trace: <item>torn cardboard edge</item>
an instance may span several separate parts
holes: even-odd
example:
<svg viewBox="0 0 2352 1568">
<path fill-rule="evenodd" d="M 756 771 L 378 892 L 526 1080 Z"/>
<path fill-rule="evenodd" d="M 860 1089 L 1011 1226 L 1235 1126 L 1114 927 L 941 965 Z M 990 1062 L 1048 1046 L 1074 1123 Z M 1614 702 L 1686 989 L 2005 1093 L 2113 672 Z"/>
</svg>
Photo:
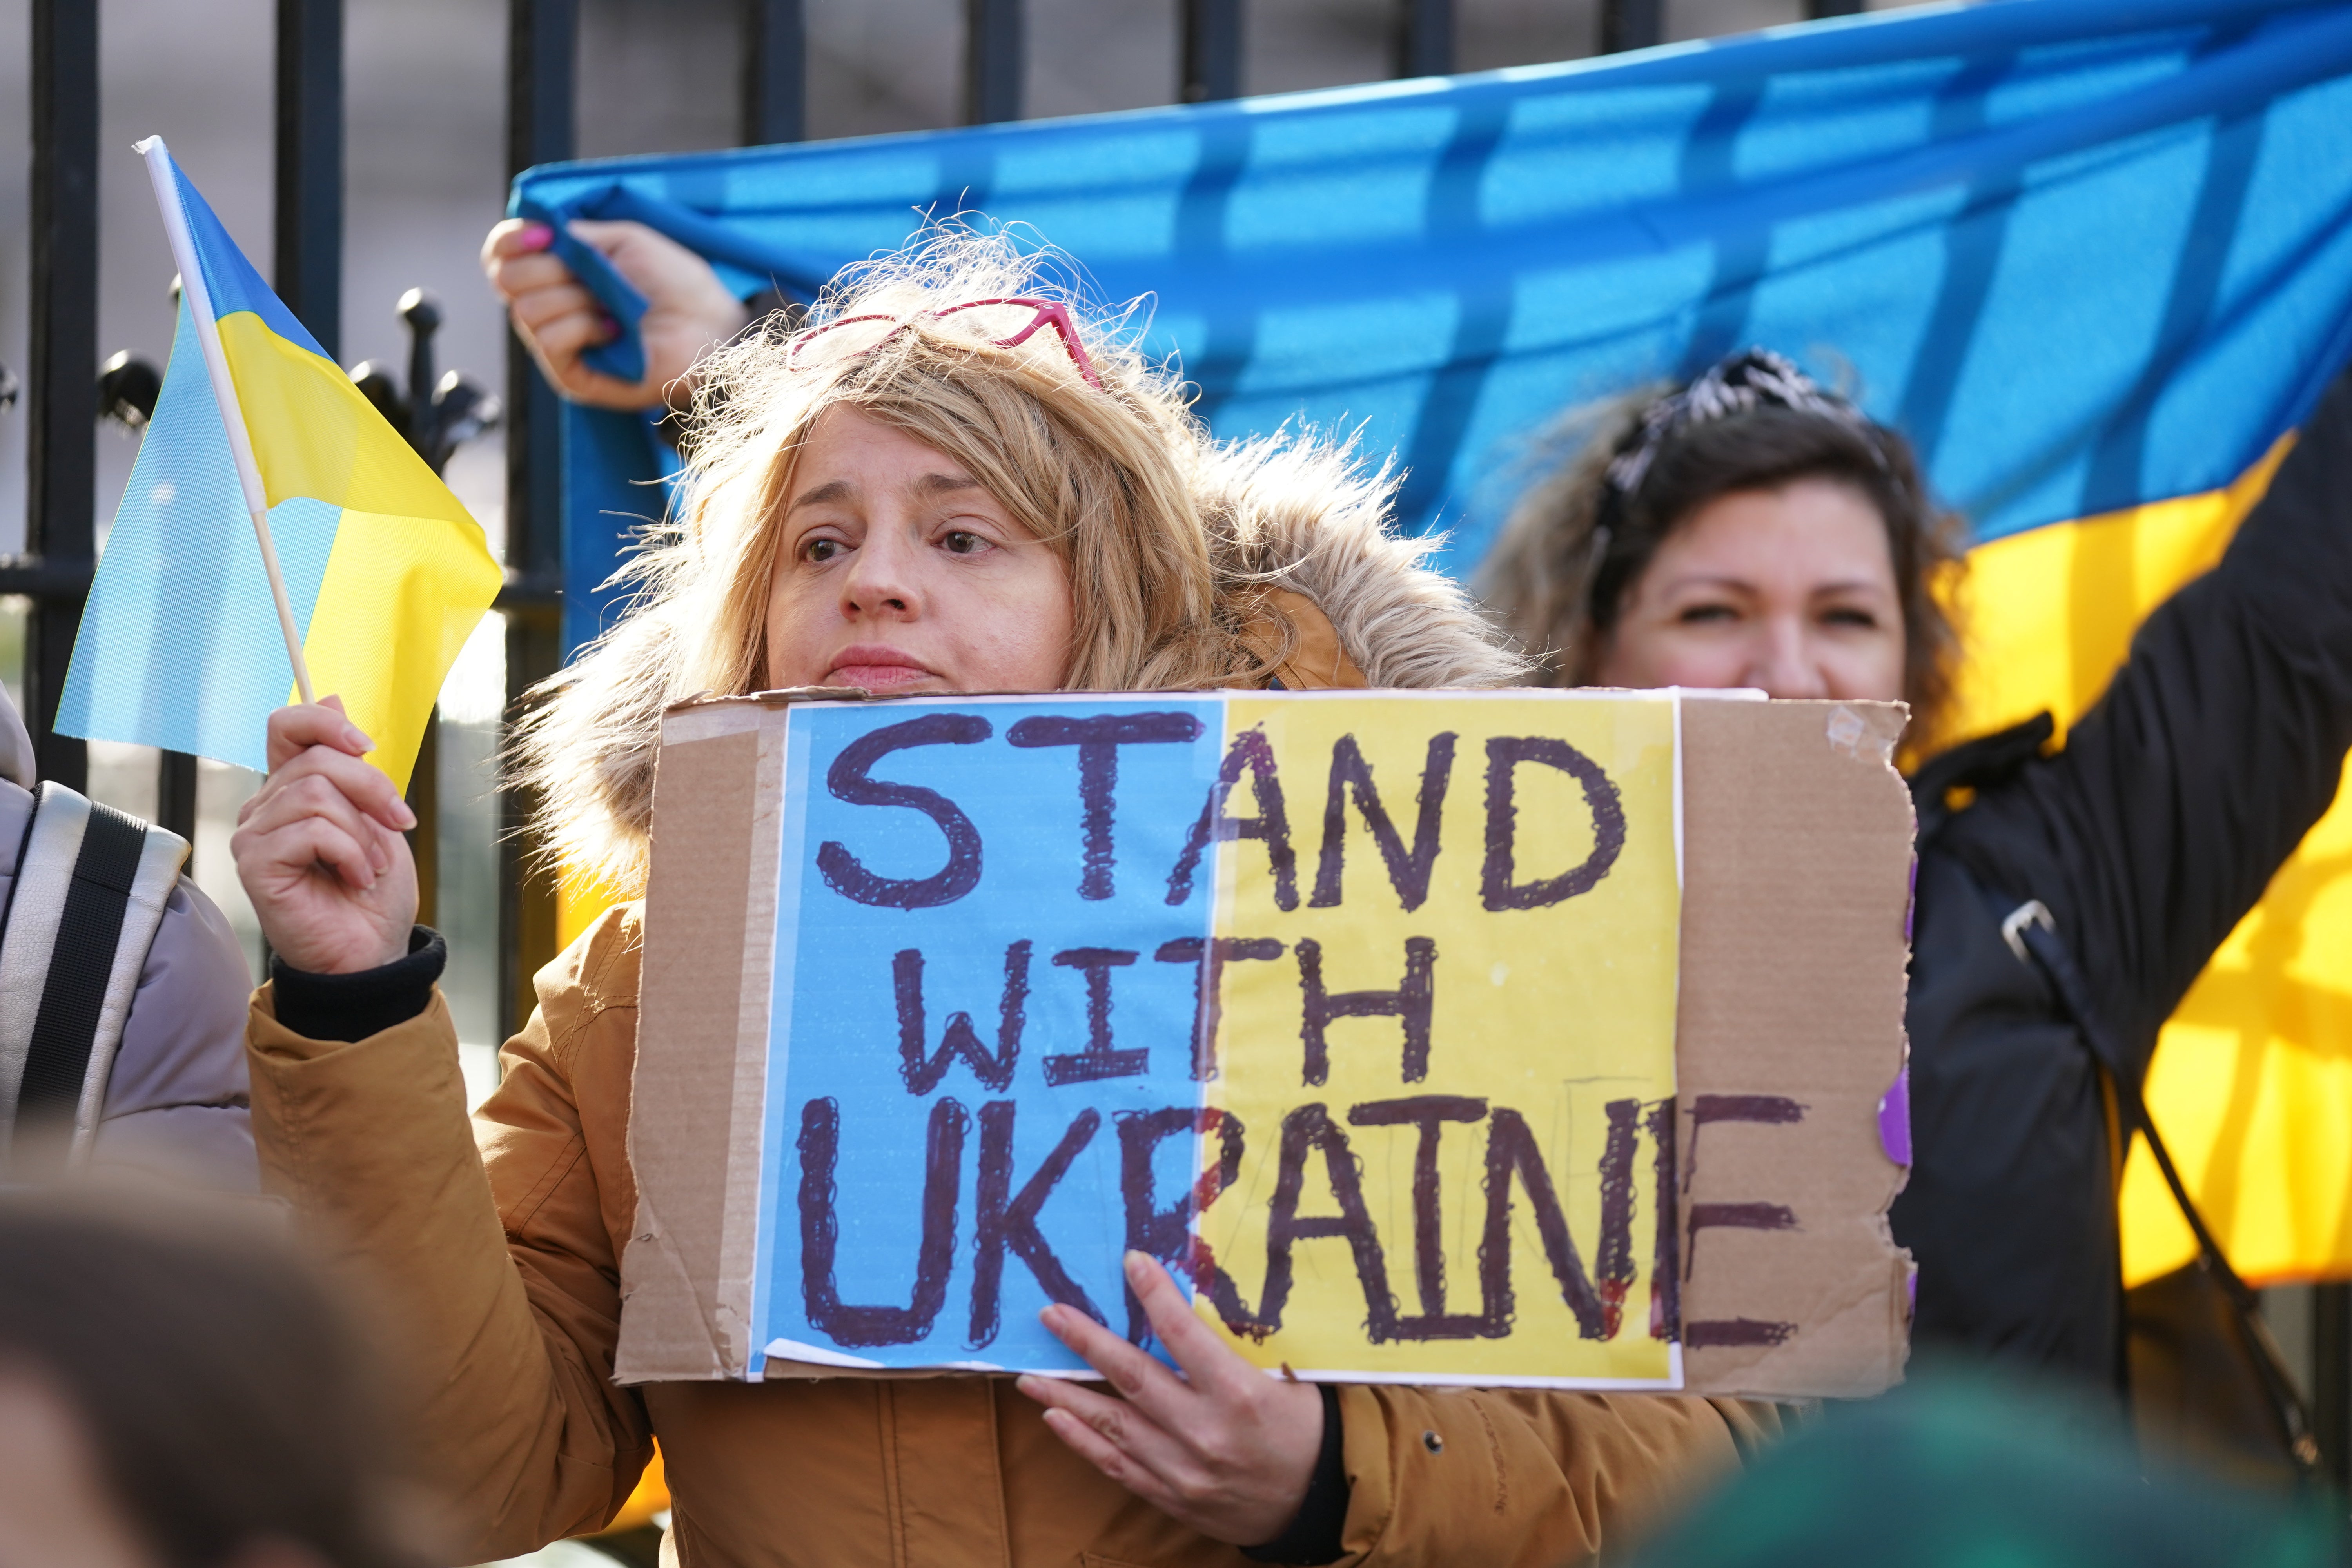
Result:
<svg viewBox="0 0 2352 1568">
<path fill-rule="evenodd" d="M 1684 874 L 1677 1038 L 1684 1393 L 1779 1398 L 1867 1396 L 1899 1382 L 1907 1352 L 1911 1259 L 1893 1240 L 1885 1215 L 1907 1173 L 1881 1146 L 1878 1108 L 1903 1068 L 1913 816 L 1909 793 L 1892 761 L 1908 713 L 1902 703 L 1759 700 L 1753 693 L 1688 692 L 1682 707 Z M 666 711 L 656 784 L 629 1152 L 640 1193 L 638 1218 L 622 1260 L 623 1314 L 614 1374 L 617 1383 L 734 1379 L 750 1359 L 777 881 L 774 878 L 785 806 L 785 713 L 795 701 L 887 700 L 854 689 L 817 688 L 688 701 Z M 769 1358 L 767 1377 L 978 1375 L 982 1366 L 880 1369 Z"/>
</svg>

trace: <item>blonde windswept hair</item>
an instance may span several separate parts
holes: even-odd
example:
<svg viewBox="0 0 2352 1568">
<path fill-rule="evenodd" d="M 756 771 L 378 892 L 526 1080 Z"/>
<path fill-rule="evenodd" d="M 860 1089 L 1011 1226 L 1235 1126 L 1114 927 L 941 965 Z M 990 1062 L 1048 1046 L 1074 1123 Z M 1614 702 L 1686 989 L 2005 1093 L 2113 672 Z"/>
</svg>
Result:
<svg viewBox="0 0 2352 1568">
<path fill-rule="evenodd" d="M 1297 432 L 1246 443 L 1214 443 L 1172 369 L 1146 359 L 1130 313 L 1106 318 L 1049 279 L 1046 258 L 998 233 L 936 224 L 907 249 L 844 270 L 798 325 L 781 316 L 700 363 L 678 498 L 619 575 L 635 591 L 625 617 L 570 668 L 536 689 L 512 753 L 514 780 L 536 795 L 544 852 L 626 894 L 643 888 L 661 710 L 699 693 L 745 694 L 764 685 L 764 617 L 795 455 L 826 409 L 848 405 L 949 455 L 1065 562 L 1074 597 L 1073 652 L 1064 689 L 1189 689 L 1253 681 L 1274 664 L 1241 640 L 1255 603 L 1301 563 L 1288 546 L 1323 519 L 1343 561 L 1338 572 L 1425 579 L 1388 594 L 1393 611 L 1435 631 L 1449 654 L 1371 658 L 1339 629 L 1375 685 L 1495 684 L 1517 673 L 1459 590 L 1417 566 L 1432 543 L 1392 537 L 1382 526 L 1394 479 L 1386 469 L 1367 475 L 1346 446 Z M 943 306 L 1017 296 L 1059 299 L 1070 306 L 1102 390 L 1088 385 L 1050 326 L 1013 349 L 993 346 L 1002 312 L 984 309 L 938 318 Z M 887 323 L 816 336 L 827 324 L 870 314 L 899 324 L 877 347 Z"/>
</svg>

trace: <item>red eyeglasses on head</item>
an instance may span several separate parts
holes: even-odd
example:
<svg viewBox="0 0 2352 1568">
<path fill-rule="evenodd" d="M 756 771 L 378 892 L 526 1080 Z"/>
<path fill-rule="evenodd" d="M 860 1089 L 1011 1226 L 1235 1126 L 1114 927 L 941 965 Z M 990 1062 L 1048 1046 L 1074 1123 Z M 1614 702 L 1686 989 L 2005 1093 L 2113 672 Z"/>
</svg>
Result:
<svg viewBox="0 0 2352 1568">
<path fill-rule="evenodd" d="M 971 300 L 905 319 L 879 313 L 853 316 L 830 322 L 796 337 L 786 355 L 787 367 L 798 368 L 803 353 L 813 341 L 841 329 L 869 322 L 890 322 L 889 330 L 858 353 L 873 353 L 915 320 L 940 320 L 969 310 L 990 307 L 1024 308 L 1032 312 L 1024 323 L 1006 336 L 986 340 L 993 348 L 1016 348 L 1045 326 L 1054 328 L 1082 378 L 1098 392 L 1105 387 L 1083 345 L 1067 306 L 1062 302 L 1034 298 L 1015 297 Z"/>
</svg>

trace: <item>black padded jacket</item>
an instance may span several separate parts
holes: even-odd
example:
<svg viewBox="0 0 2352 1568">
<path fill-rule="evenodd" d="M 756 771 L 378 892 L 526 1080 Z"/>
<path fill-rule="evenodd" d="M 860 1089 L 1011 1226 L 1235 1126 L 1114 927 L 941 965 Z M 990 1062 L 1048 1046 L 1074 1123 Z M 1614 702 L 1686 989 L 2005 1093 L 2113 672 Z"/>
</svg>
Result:
<svg viewBox="0 0 2352 1568">
<path fill-rule="evenodd" d="M 1921 823 L 1908 1026 L 1914 1169 L 1891 1218 L 1920 1265 L 1914 1340 L 1921 1351 L 1957 1348 L 2121 1385 L 2124 1342 L 2114 1158 L 2105 1095 L 2089 1050 L 2040 972 L 2014 955 L 2000 932 L 2001 916 L 2029 899 L 2043 902 L 2088 982 L 2105 1025 L 2143 1073 L 2159 1030 L 2210 959 L 2335 797 L 2352 732 L 2352 374 L 2338 378 L 2217 567 L 2161 605 L 2137 632 L 2126 664 L 2053 755 L 2048 718 L 1958 749 L 1923 767 L 1914 784 Z M 1948 809 L 1954 784 L 1972 787 L 1972 804 Z"/>
</svg>

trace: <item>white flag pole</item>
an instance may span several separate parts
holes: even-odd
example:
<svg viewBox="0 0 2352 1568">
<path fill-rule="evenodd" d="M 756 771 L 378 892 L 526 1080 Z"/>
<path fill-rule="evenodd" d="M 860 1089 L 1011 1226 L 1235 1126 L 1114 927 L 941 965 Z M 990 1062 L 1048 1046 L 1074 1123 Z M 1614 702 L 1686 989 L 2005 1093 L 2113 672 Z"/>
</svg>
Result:
<svg viewBox="0 0 2352 1568">
<path fill-rule="evenodd" d="M 205 360 L 255 531 L 301 701 L 307 704 L 316 700 L 268 521 L 268 504 L 232 376 L 225 356 L 205 275 L 197 256 L 168 153 L 162 137 L 152 137 L 135 145 L 146 162 Z"/>
</svg>

